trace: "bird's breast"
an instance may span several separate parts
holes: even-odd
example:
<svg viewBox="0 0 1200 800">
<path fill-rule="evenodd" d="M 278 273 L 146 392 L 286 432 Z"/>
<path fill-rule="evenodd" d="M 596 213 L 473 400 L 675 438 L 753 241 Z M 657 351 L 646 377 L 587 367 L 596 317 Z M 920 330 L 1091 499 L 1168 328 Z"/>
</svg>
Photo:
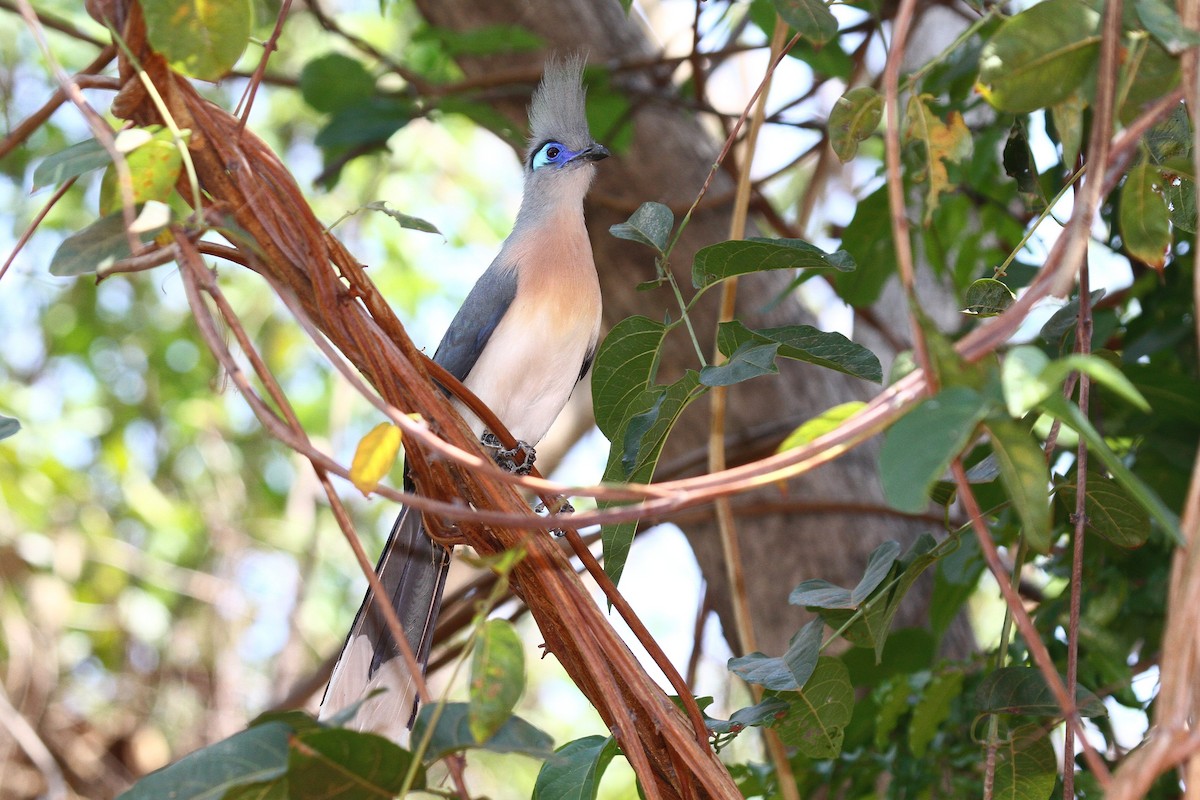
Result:
<svg viewBox="0 0 1200 800">
<path fill-rule="evenodd" d="M 557 228 L 557 235 L 509 243 L 507 250 L 517 271 L 518 287 L 514 301 L 464 382 L 492 409 L 515 437 L 533 445 L 542 438 L 571 396 L 583 363 L 596 346 L 601 320 L 601 296 L 590 244 L 580 218 L 578 230 Z M 472 419 L 472 427 L 479 433 L 483 426 Z"/>
</svg>

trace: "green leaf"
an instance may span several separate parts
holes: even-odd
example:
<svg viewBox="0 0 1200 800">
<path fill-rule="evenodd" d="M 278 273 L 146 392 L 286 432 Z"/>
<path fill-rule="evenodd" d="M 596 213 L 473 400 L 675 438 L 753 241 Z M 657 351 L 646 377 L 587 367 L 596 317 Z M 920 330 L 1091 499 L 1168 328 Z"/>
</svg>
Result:
<svg viewBox="0 0 1200 800">
<path fill-rule="evenodd" d="M 250 0 L 230 0 L 218 3 L 205 2 L 201 0 L 144 0 L 141 4 L 145 20 L 147 37 L 152 47 L 164 56 L 172 68 L 191 77 L 208 81 L 217 81 L 231 71 L 247 47 L 253 23 L 253 10 Z"/>
<path fill-rule="evenodd" d="M 108 152 L 97 139 L 89 139 L 70 146 L 45 158 L 34 170 L 33 179 L 33 190 L 52 185 L 56 185 L 90 171 L 104 167 L 112 162 Z"/>
<path fill-rule="evenodd" d="M 1178 56 L 1190 47 L 1200 45 L 1200 34 L 1185 27 L 1174 7 L 1165 0 L 1135 0 L 1134 5 L 1138 18 L 1147 31 L 1172 55 Z"/>
<path fill-rule="evenodd" d="M 824 623 L 818 618 L 806 624 L 793 638 L 786 653 L 781 657 L 771 657 L 757 651 L 744 656 L 729 659 L 727 668 L 749 683 L 757 684 L 771 690 L 782 691 L 795 690 L 805 685 L 812 675 L 818 661 Z"/>
<path fill-rule="evenodd" d="M 289 789 L 286 778 L 278 778 L 267 782 L 251 784 L 235 787 L 221 794 L 221 800 L 290 800 Z"/>
<path fill-rule="evenodd" d="M 598 349 L 592 372 L 591 385 L 596 424 L 609 440 L 615 442 L 633 400 L 643 393 L 652 382 L 659 349 L 666 332 L 664 324 L 642 316 L 634 316 L 623 320 L 613 327 Z"/>
<path fill-rule="evenodd" d="M 788 450 L 803 446 L 834 430 L 847 420 L 866 407 L 866 403 L 862 401 L 851 401 L 833 407 L 811 419 L 807 420 L 791 432 L 777 448 L 777 452 L 784 452 Z"/>
<path fill-rule="evenodd" d="M 833 758 L 840 754 L 845 734 L 845 727 L 849 724 L 853 710 L 854 696 L 847 669 L 840 659 L 821 657 L 806 685 L 793 696 L 781 695 L 791 705 L 790 712 L 775 728 L 784 744 L 798 748 L 807 757 L 816 759 Z"/>
<path fill-rule="evenodd" d="M 661 255 L 666 251 L 674 221 L 673 213 L 667 206 L 656 202 L 644 202 L 629 218 L 626 222 L 610 226 L 610 234 L 617 238 L 638 242 L 650 246 Z"/>
<path fill-rule="evenodd" d="M 895 508 L 908 513 L 919 513 L 928 506 L 930 487 L 945 473 L 954 457 L 961 453 L 974 437 L 976 426 L 988 413 L 988 404 L 977 392 L 965 387 L 951 387 L 924 401 L 895 423 L 887 433 L 880 452 L 880 472 L 886 500 Z"/>
<path fill-rule="evenodd" d="M 381 146 L 395 133 L 413 120 L 414 110 L 409 101 L 391 97 L 387 98 L 372 96 L 357 104 L 343 108 L 332 115 L 314 139 L 315 144 L 324 150 L 340 151 L 345 149 Z"/>
<path fill-rule="evenodd" d="M 545 46 L 544 40 L 527 26 L 515 24 L 495 24 L 475 27 L 465 30 L 458 30 L 433 26 L 423 26 L 412 37 L 413 42 L 436 42 L 444 55 L 453 58 L 464 56 L 480 57 L 484 56 L 537 51 Z"/>
<path fill-rule="evenodd" d="M 1142 506 L 1138 505 L 1122 486 L 1111 478 L 1089 471 L 1085 488 L 1084 509 L 1088 529 L 1117 546 L 1127 548 L 1140 547 L 1148 538 L 1150 526 L 1149 514 Z M 1075 512 L 1077 500 L 1077 484 L 1073 481 L 1056 486 L 1056 498 L 1070 515 Z"/>
<path fill-rule="evenodd" d="M 194 752 L 163 768 L 144 777 L 131 788 L 119 796 L 119 800 L 158 800 L 168 797 L 178 800 L 198 800 L 219 797 L 225 792 L 236 787 L 271 780 L 284 775 L 288 767 L 288 743 L 293 729 L 281 722 L 272 722 L 245 730 L 219 742 Z"/>
<path fill-rule="evenodd" d="M 940 637 L 947 631 L 962 607 L 973 594 L 985 567 L 985 563 L 981 555 L 977 538 L 973 536 L 960 536 L 956 547 L 940 559 L 934 575 L 933 592 L 929 603 L 930 613 L 930 627 Z"/>
<path fill-rule="evenodd" d="M 469 726 L 477 744 L 486 741 L 509 719 L 525 687 L 525 667 L 523 645 L 511 622 L 501 619 L 492 619 L 484 623 L 475 642 L 471 667 L 469 717 Z"/>
<path fill-rule="evenodd" d="M 961 695 L 964 678 L 964 672 L 955 670 L 936 674 L 929 683 L 913 708 L 908 734 L 908 743 L 913 755 L 920 759 L 924 758 L 942 723 L 949 718 L 953 702 Z"/>
<path fill-rule="evenodd" d="M 749 344 L 778 345 L 777 355 L 814 364 L 877 383 L 883 379 L 879 359 L 868 349 L 839 333 L 822 331 L 807 325 L 792 325 L 753 331 L 738 320 L 719 324 L 717 342 L 719 351 L 728 357 Z"/>
<path fill-rule="evenodd" d="M 901 551 L 900 545 L 892 540 L 883 543 L 872 552 L 862 578 L 854 590 L 847 590 L 822 579 L 813 579 L 805 580 L 792 591 L 788 603 L 812 609 L 857 609 L 887 577 Z"/>
<path fill-rule="evenodd" d="M 864 644 L 873 646 L 876 663 L 880 663 L 893 620 L 905 595 L 924 571 L 941 557 L 944 552 L 929 534 L 921 534 L 893 567 L 892 574 L 899 571 L 894 583 L 885 584 L 886 595 L 881 595 L 882 599 L 873 599 L 863 618 L 863 627 L 868 632 Z M 839 612 L 825 612 L 824 616 Z"/>
<path fill-rule="evenodd" d="M 413 764 L 413 755 L 383 736 L 344 729 L 320 729 L 299 734 L 291 742 L 288 770 L 288 796 L 290 800 L 321 800 L 334 797 L 350 800 L 383 800 L 394 797 L 403 787 L 408 773 Z M 412 788 L 419 789 L 425 786 L 424 768 L 417 764 Z"/>
<path fill-rule="evenodd" d="M 333 113 L 364 104 L 375 92 L 375 79 L 360 61 L 339 53 L 329 53 L 307 61 L 299 76 L 299 88 L 304 101 L 314 109 L 323 113 Z"/>
<path fill-rule="evenodd" d="M 1040 553 L 1047 553 L 1050 547 L 1052 523 L 1049 504 L 1049 474 L 1044 452 L 1031 435 L 1022 425 L 1007 417 L 995 417 L 984 423 L 990 434 L 993 454 L 1000 469 L 1000 475 L 1010 500 L 1021 522 L 1022 534 L 1033 549 Z"/>
<path fill-rule="evenodd" d="M 718 365 L 710 365 L 703 367 L 699 374 L 701 384 L 711 387 L 733 385 L 759 376 L 778 373 L 778 368 L 775 364 L 775 357 L 780 345 L 775 342 L 762 342 L 746 341 L 728 355 L 727 360 Z"/>
<path fill-rule="evenodd" d="M 723 723 L 719 720 L 708 720 L 709 724 L 708 729 L 716 733 L 736 732 L 745 728 L 769 728 L 786 716 L 789 707 L 785 699 L 777 697 L 765 697 L 759 702 L 733 712 L 728 722 Z"/>
<path fill-rule="evenodd" d="M 689 369 L 676 383 L 665 387 L 656 385 L 644 390 L 630 401 L 616 435 L 611 438 L 612 443 L 603 481 L 648 483 L 652 478 L 667 437 L 679 417 L 689 404 L 703 393 L 700 387 L 698 373 Z M 637 521 L 604 525 L 601 530 L 605 570 L 615 584 L 619 581 L 637 526 Z M 606 508 L 622 504 L 618 502 L 603 502 L 599 507 Z"/>
<path fill-rule="evenodd" d="M 434 704 L 422 706 L 413 727 L 411 740 L 415 742 L 422 741 L 429 735 L 429 743 L 425 752 L 425 761 L 437 760 L 451 753 L 473 748 L 478 748 L 499 753 L 520 753 L 537 758 L 547 758 L 553 753 L 553 741 L 551 737 L 518 716 L 510 716 L 491 738 L 482 743 L 477 742 L 471 732 L 469 722 L 469 703 L 447 703 L 441 706 Z M 436 709 L 440 711 L 435 727 L 429 732 L 429 725 Z"/>
<path fill-rule="evenodd" d="M 886 185 L 859 202 L 852 220 L 843 233 L 842 245 L 859 267 L 851 273 L 840 273 L 835 276 L 835 287 L 840 297 L 848 304 L 858 307 L 869 306 L 878 300 L 885 284 L 897 272 L 896 259 L 890 223 L 890 212 Z"/>
<path fill-rule="evenodd" d="M 1069 331 L 1073 331 L 1076 326 L 1080 303 L 1080 299 L 1077 295 L 1056 311 L 1042 327 L 1039 333 L 1040 337 L 1050 345 L 1060 345 Z M 1089 292 L 1089 302 L 1094 306 L 1106 293 L 1104 289 L 1098 289 Z"/>
<path fill-rule="evenodd" d="M 982 317 L 990 317 L 998 315 L 1007 309 L 1015 300 L 1015 295 L 1005 284 L 998 280 L 989 278 L 975 280 L 968 288 L 965 295 L 965 306 L 962 310 L 964 314 Z"/>
<path fill-rule="evenodd" d="M 606 768 L 618 751 L 614 737 L 595 735 L 571 741 L 564 745 L 546 760 L 538 774 L 532 794 L 533 800 L 594 800 L 597 796 L 600 782 Z"/>
<path fill-rule="evenodd" d="M 70 236 L 61 243 L 52 258 L 49 270 L 52 275 L 64 277 L 104 271 L 118 261 L 129 258 L 131 254 L 122 214 L 118 212 L 103 217 L 82 230 Z M 165 224 L 152 227 L 135 238 L 143 243 L 152 240 L 156 234 L 165 228 Z"/>
<path fill-rule="evenodd" d="M 13 436 L 20 430 L 21 425 L 17 419 L 0 415 L 0 440 Z"/>
<path fill-rule="evenodd" d="M 1077 371 L 1086 374 L 1095 381 L 1143 412 L 1149 412 L 1150 408 L 1145 398 L 1118 368 L 1096 355 L 1075 354 L 1052 361 L 1038 348 L 1024 345 L 1012 348 L 1005 357 L 1001 372 L 1001 383 L 1008 412 L 1015 418 L 1021 418 L 1051 395 L 1059 393 L 1069 373 Z"/>
<path fill-rule="evenodd" d="M 1055 752 L 1047 736 L 1038 728 L 1030 727 L 1015 733 L 998 748 L 992 796 L 997 800 L 1048 800 L 1054 792 L 1058 772 Z"/>
<path fill-rule="evenodd" d="M 857 153 L 860 142 L 870 137 L 877 128 L 882 118 L 883 110 L 883 99 L 877 90 L 868 86 L 861 86 L 850 90 L 837 100 L 829 115 L 828 124 L 830 144 L 836 156 L 844 163 L 853 159 Z"/>
<path fill-rule="evenodd" d="M 126 160 L 131 179 L 132 201 L 138 205 L 151 201 L 165 202 L 172 196 L 183 165 L 182 155 L 171 131 L 162 126 L 152 126 L 144 129 L 128 129 L 121 133 L 143 132 L 149 134 L 148 138 L 126 152 Z M 99 207 L 101 214 L 115 213 L 122 209 L 124 199 L 120 191 L 116 165 L 110 163 L 102 178 Z M 183 131 L 184 142 L 189 138 L 190 131 Z"/>
<path fill-rule="evenodd" d="M 1016 714 L 1057 718 L 1062 716 L 1062 710 L 1038 668 L 1025 666 L 1010 666 L 998 669 L 986 676 L 976 690 L 975 705 L 981 713 Z M 1076 703 L 1081 717 L 1096 718 L 1107 716 L 1107 711 L 1102 701 L 1093 693 L 1081 685 L 1076 686 Z"/>
<path fill-rule="evenodd" d="M 980 62 L 979 89 L 987 101 L 999 110 L 1017 113 L 1025 113 L 1052 106 L 1065 100 L 1093 73 L 1098 55 L 1100 15 L 1080 0 L 1044 0 L 1005 21 L 984 48 Z"/>
<path fill-rule="evenodd" d="M 1172 241 L 1169 213 L 1166 200 L 1156 187 L 1160 187 L 1162 180 L 1157 168 L 1143 161 L 1129 171 L 1121 191 L 1119 229 L 1125 249 L 1130 255 L 1152 267 L 1160 270 L 1165 264 L 1167 251 Z"/>
<path fill-rule="evenodd" d="M 854 260 L 843 250 L 827 253 L 807 242 L 797 239 L 774 239 L 754 237 L 743 240 L 730 240 L 706 247 L 697 252 L 693 262 L 693 285 L 699 289 L 733 276 L 761 271 L 784 269 L 832 269 L 841 272 L 852 271 L 855 267 Z"/>
<path fill-rule="evenodd" d="M 811 42 L 818 44 L 830 41 L 838 32 L 838 22 L 823 0 L 771 0 L 777 12 L 786 23 Z"/>
<path fill-rule="evenodd" d="M 362 207 L 367 210 L 380 211 L 395 220 L 402 228 L 440 235 L 440 230 L 431 223 L 423 219 L 405 214 L 396 210 L 389 208 L 386 201 L 374 201 Z"/>
<path fill-rule="evenodd" d="M 1063 153 L 1062 163 L 1073 167 L 1077 162 L 1083 139 L 1084 115 L 1087 104 L 1081 93 L 1077 90 L 1063 100 L 1051 106 L 1051 114 L 1055 129 L 1058 133 Z"/>
<path fill-rule="evenodd" d="M 1047 413 L 1061 420 L 1086 439 L 1090 450 L 1129 493 L 1157 521 L 1176 544 L 1187 546 L 1180 531 L 1178 517 L 1166 506 L 1158 495 L 1137 477 L 1111 449 L 1077 405 L 1067 401 L 1060 396 L 1052 395 L 1042 403 L 1041 408 Z"/>
</svg>

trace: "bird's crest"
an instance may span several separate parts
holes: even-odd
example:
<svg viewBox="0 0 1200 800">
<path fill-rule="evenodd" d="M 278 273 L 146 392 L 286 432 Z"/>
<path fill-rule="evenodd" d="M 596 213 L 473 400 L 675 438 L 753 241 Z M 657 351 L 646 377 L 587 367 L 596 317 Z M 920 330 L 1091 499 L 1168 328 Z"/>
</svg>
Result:
<svg viewBox="0 0 1200 800">
<path fill-rule="evenodd" d="M 527 160 L 532 151 L 548 140 L 558 141 L 573 149 L 580 149 L 591 144 L 585 109 L 585 92 L 582 84 L 583 56 L 577 54 L 562 60 L 552 59 L 546 63 L 542 80 L 533 95 L 529 113 L 531 135 Z"/>
</svg>

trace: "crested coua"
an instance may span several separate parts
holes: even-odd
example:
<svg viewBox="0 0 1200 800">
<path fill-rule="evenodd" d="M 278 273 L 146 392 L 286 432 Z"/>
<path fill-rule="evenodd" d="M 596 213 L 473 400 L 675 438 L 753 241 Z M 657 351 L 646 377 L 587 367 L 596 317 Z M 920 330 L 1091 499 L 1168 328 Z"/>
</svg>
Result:
<svg viewBox="0 0 1200 800">
<path fill-rule="evenodd" d="M 530 455 L 591 365 L 601 323 L 601 296 L 582 203 L 595 174 L 595 163 L 610 153 L 591 138 L 585 115 L 585 95 L 581 82 L 582 58 L 548 63 L 529 110 L 530 138 L 524 161 L 524 190 L 517 220 L 495 259 L 471 290 L 435 352 L 434 360 L 471 389 L 527 448 L 517 448 Z M 413 680 L 369 589 L 334 670 L 320 709 L 324 718 L 365 697 L 376 688 L 388 689 L 363 703 L 352 725 L 403 740 L 416 710 Z M 397 518 L 376 570 L 422 669 L 426 664 L 449 565 L 449 551 L 426 536 L 419 511 L 404 509 Z M 498 450 L 498 441 L 465 406 L 455 404 L 484 444 Z M 514 463 L 510 452 L 499 451 L 497 461 L 527 472 L 530 462 Z"/>
</svg>

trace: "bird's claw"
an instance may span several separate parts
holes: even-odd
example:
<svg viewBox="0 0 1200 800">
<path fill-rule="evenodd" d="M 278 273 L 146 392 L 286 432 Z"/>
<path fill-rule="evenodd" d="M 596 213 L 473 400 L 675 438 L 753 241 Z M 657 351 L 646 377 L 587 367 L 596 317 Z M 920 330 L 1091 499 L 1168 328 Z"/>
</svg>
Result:
<svg viewBox="0 0 1200 800">
<path fill-rule="evenodd" d="M 575 509 L 566 497 L 559 497 L 554 501 L 556 506 L 552 511 L 545 502 L 540 502 L 535 506 L 534 511 L 536 514 L 545 516 L 551 513 L 560 515 L 574 513 Z M 561 537 L 565 535 L 565 531 L 559 528 L 550 529 L 551 534 L 556 537 Z"/>
<path fill-rule="evenodd" d="M 480 442 L 486 447 L 494 451 L 493 458 L 496 464 L 507 471 L 520 475 L 528 475 L 536 460 L 536 451 L 534 447 L 523 441 L 518 441 L 517 446 L 511 449 L 505 449 L 496 435 L 486 431 L 481 437 Z M 521 456 L 521 461 L 517 460 L 517 456 Z"/>
</svg>

